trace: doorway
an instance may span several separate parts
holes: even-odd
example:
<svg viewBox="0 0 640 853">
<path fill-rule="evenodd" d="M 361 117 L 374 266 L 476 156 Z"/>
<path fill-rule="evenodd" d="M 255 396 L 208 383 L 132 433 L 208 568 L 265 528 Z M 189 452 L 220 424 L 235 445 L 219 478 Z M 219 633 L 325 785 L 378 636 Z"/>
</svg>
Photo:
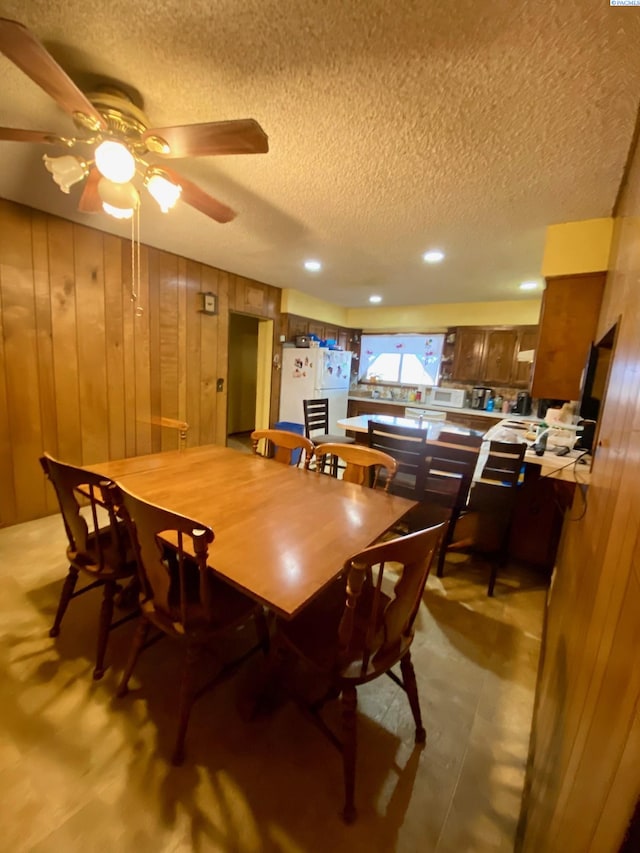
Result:
<svg viewBox="0 0 640 853">
<path fill-rule="evenodd" d="M 271 388 L 271 370 L 273 321 L 236 313 L 229 313 L 227 432 L 227 445 L 242 450 L 251 450 L 250 434 L 254 429 L 269 426 L 269 403 Z"/>
</svg>

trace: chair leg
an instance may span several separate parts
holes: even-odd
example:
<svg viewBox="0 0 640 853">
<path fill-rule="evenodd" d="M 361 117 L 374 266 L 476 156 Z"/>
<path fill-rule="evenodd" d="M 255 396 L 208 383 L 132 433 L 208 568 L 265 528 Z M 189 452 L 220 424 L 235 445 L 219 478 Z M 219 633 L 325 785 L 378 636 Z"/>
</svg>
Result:
<svg viewBox="0 0 640 853">
<path fill-rule="evenodd" d="M 195 697 L 194 680 L 194 673 L 195 663 L 200 655 L 200 648 L 192 643 L 188 643 L 184 662 L 180 689 L 179 712 L 178 730 L 172 758 L 172 762 L 176 767 L 184 763 L 185 753 L 185 740 L 191 711 Z"/>
<path fill-rule="evenodd" d="M 444 571 L 444 566 L 446 558 L 447 550 L 453 539 L 454 530 L 458 515 L 452 515 L 447 525 L 446 530 L 441 541 L 438 553 L 438 559 L 436 571 L 436 575 L 439 577 L 443 577 Z"/>
<path fill-rule="evenodd" d="M 400 665 L 404 686 L 406 691 L 416 727 L 415 736 L 415 743 L 422 744 L 426 742 L 426 732 L 423 726 L 422 722 L 417 685 L 414 668 L 411 659 L 410 652 L 409 651 L 400 659 Z"/>
<path fill-rule="evenodd" d="M 261 607 L 256 610 L 254 618 L 258 640 L 265 656 L 269 657 L 270 641 L 270 637 L 269 630 L 265 614 Z"/>
<path fill-rule="evenodd" d="M 145 644 L 150 625 L 145 617 L 140 617 L 133 639 L 128 660 L 116 695 L 120 698 L 124 697 L 128 691 L 128 683 L 136 664 L 138 658 L 144 644 Z"/>
<path fill-rule="evenodd" d="M 487 594 L 490 598 L 494 596 L 494 589 L 498 571 L 498 562 L 495 558 L 492 562 L 491 569 L 488 586 Z"/>
<path fill-rule="evenodd" d="M 69 570 L 64 582 L 53 626 L 49 632 L 49 637 L 57 637 L 60 632 L 60 626 L 68 605 L 73 595 L 78 578 L 79 571 L 70 565 Z"/>
<path fill-rule="evenodd" d="M 488 586 L 487 594 L 489 597 L 493 597 L 495 584 L 497 578 L 498 570 L 505 567 L 508 561 L 508 536 L 507 534 L 499 552 L 492 562 L 491 571 Z"/>
<path fill-rule="evenodd" d="M 354 801 L 357 740 L 356 734 L 357 714 L 357 692 L 354 686 L 343 687 L 341 699 L 342 703 L 343 760 L 345 798 L 342 816 L 345 822 L 349 824 L 355 821 L 357 814 Z"/>
<path fill-rule="evenodd" d="M 100 680 L 104 674 L 104 661 L 113 614 L 114 602 L 114 597 L 118 588 L 117 584 L 113 581 L 107 581 L 104 585 L 103 597 L 100 611 L 96 660 L 96 665 L 93 672 L 93 676 L 94 680 Z"/>
</svg>

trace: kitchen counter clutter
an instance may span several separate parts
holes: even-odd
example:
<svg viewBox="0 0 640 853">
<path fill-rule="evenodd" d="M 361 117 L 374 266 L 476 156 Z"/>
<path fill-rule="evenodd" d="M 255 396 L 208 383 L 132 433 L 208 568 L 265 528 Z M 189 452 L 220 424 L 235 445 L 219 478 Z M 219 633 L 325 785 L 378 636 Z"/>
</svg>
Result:
<svg viewBox="0 0 640 853">
<path fill-rule="evenodd" d="M 464 415 L 489 418 L 497 421 L 501 420 L 503 416 L 500 412 L 481 410 L 468 407 L 455 407 L 429 403 L 424 403 L 417 401 L 407 401 L 367 397 L 350 394 L 348 400 L 366 404 L 370 407 L 372 403 L 376 406 L 392 406 L 404 408 L 407 407 L 418 409 L 440 411 L 449 413 L 453 416 L 457 413 Z M 532 415 L 530 416 L 518 416 L 518 419 L 526 420 L 530 422 L 536 423 L 540 422 L 540 419 Z"/>
<path fill-rule="evenodd" d="M 529 446 L 525 455 L 525 463 L 537 466 L 540 476 L 572 483 L 588 484 L 591 458 L 580 450 L 571 450 L 565 455 L 557 455 L 552 445 L 541 455 L 537 455 L 533 449 L 535 438 L 530 429 L 541 420 L 530 418 L 503 418 L 491 425 L 487 424 L 488 429 L 475 429 L 463 423 L 456 423 L 454 412 L 463 410 L 454 410 L 451 421 L 430 420 L 427 413 L 421 421 L 415 418 L 408 418 L 392 413 L 387 409 L 386 413 L 371 412 L 339 420 L 337 425 L 350 432 L 354 432 L 357 441 L 367 434 L 369 420 L 374 419 L 386 424 L 427 429 L 429 437 L 436 438 L 442 429 L 467 434 L 482 435 L 485 440 L 524 441 Z"/>
<path fill-rule="evenodd" d="M 417 410 L 423 410 L 425 414 L 429 411 L 445 413 L 446 421 L 475 430 L 480 430 L 484 432 L 493 426 L 499 424 L 504 417 L 503 413 L 475 409 L 468 407 L 462 408 L 416 401 L 406 401 L 375 398 L 354 394 L 350 394 L 348 398 L 348 416 L 387 414 L 398 416 L 403 416 L 406 409 Z M 532 416 L 522 416 L 532 423 L 536 423 L 540 420 Z"/>
</svg>

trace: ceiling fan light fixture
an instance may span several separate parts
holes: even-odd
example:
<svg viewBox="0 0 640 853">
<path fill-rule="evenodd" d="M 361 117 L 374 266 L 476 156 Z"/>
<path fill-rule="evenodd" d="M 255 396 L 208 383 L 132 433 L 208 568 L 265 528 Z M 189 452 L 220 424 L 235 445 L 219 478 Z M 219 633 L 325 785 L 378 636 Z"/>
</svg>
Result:
<svg viewBox="0 0 640 853">
<path fill-rule="evenodd" d="M 120 219 L 129 219 L 133 214 L 134 210 L 138 207 L 140 200 L 138 192 L 132 183 L 115 183 L 105 178 L 101 178 L 98 184 L 98 192 L 105 212 L 114 217 Z"/>
<path fill-rule="evenodd" d="M 163 213 L 167 213 L 176 203 L 180 196 L 182 191 L 182 187 L 170 180 L 162 170 L 150 167 L 145 175 L 144 184 L 148 191 L 158 204 Z"/>
<path fill-rule="evenodd" d="M 134 212 L 134 208 L 126 209 L 117 208 L 103 201 L 102 207 L 104 212 L 116 219 L 123 220 L 128 220 L 132 218 Z"/>
<path fill-rule="evenodd" d="M 51 157 L 45 154 L 43 160 L 45 167 L 51 174 L 55 182 L 60 188 L 62 192 L 69 194 L 70 187 L 82 180 L 88 175 L 88 166 L 86 162 L 72 155 L 65 155 L 58 157 Z"/>
<path fill-rule="evenodd" d="M 135 158 L 124 144 L 111 140 L 104 140 L 95 150 L 95 160 L 96 166 L 103 177 L 116 184 L 126 184 L 135 176 L 136 165 Z"/>
</svg>

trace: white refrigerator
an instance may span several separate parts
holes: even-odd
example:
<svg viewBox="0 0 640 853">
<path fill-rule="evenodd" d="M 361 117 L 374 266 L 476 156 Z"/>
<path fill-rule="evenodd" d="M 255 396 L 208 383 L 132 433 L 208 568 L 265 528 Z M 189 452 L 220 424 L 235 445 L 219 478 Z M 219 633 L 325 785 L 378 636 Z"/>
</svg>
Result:
<svg viewBox="0 0 640 853">
<path fill-rule="evenodd" d="M 304 424 L 303 400 L 310 399 L 329 398 L 329 432 L 338 435 L 344 435 L 344 429 L 337 426 L 337 421 L 346 417 L 351 368 L 351 352 L 331 350 L 322 347 L 314 348 L 301 348 L 283 347 L 282 363 L 279 420 L 293 423 Z"/>
</svg>

